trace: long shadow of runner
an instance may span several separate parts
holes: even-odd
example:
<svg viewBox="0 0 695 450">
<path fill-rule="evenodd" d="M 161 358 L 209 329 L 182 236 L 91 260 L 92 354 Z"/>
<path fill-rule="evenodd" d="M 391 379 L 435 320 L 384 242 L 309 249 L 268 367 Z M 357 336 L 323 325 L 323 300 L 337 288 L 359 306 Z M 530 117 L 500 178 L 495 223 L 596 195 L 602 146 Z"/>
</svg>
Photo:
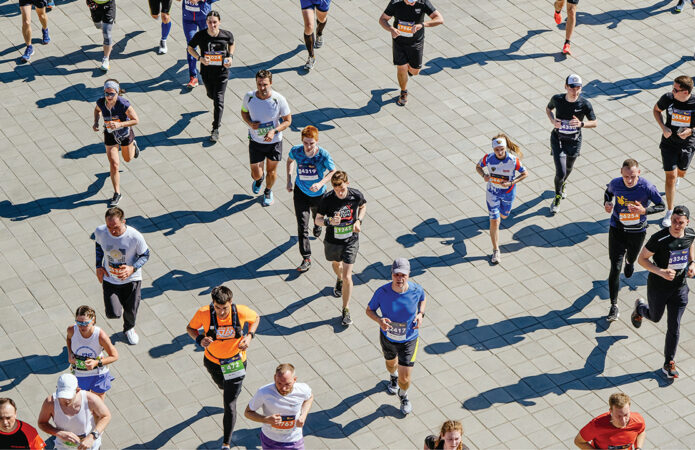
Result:
<svg viewBox="0 0 695 450">
<path fill-rule="evenodd" d="M 10 383 L 0 386 L 0 392 L 8 391 L 13 389 L 26 379 L 30 374 L 45 375 L 56 374 L 62 372 L 68 367 L 67 348 L 63 347 L 62 352 L 58 355 L 54 356 L 44 355 L 32 355 L 0 361 L 0 371 L 5 374 L 6 378 L 0 379 L 0 383 L 11 379 Z"/>
<path fill-rule="evenodd" d="M 542 397 L 550 393 L 554 393 L 559 396 L 571 390 L 580 391 L 592 391 L 617 387 L 625 384 L 643 380 L 655 380 L 660 387 L 664 387 L 670 384 L 661 374 L 661 370 L 632 373 L 616 376 L 601 376 L 605 368 L 605 362 L 608 349 L 616 342 L 623 339 L 627 339 L 627 336 L 607 336 L 596 338 L 597 344 L 591 352 L 582 368 L 558 373 L 545 373 L 521 378 L 516 384 L 491 389 L 463 402 L 463 408 L 476 411 L 488 408 L 497 403 L 506 404 L 515 402 L 523 406 L 530 406 L 535 405 L 534 399 Z"/>
<path fill-rule="evenodd" d="M 9 218 L 13 221 L 19 221 L 47 214 L 54 210 L 69 210 L 84 206 L 98 204 L 106 204 L 108 199 L 92 200 L 85 200 L 99 192 L 103 186 L 105 181 L 109 176 L 109 172 L 96 174 L 96 180 L 92 182 L 85 192 L 73 194 L 61 197 L 46 197 L 20 204 L 13 204 L 8 200 L 0 201 L 0 217 Z"/>
<path fill-rule="evenodd" d="M 544 57 L 554 57 L 556 61 L 563 59 L 562 55 L 558 54 L 542 53 L 535 53 L 526 55 L 520 54 L 516 54 L 527 41 L 534 36 L 550 31 L 549 29 L 543 29 L 541 30 L 529 30 L 526 35 L 521 37 L 510 44 L 508 48 L 496 50 L 475 52 L 460 56 L 447 58 L 439 57 L 430 60 L 425 63 L 425 67 L 421 72 L 422 75 L 433 75 L 441 71 L 446 68 L 453 69 L 459 69 L 477 64 L 482 66 L 494 61 L 516 61 L 543 58 Z"/>
<path fill-rule="evenodd" d="M 229 281 L 240 280 L 248 280 L 279 275 L 292 275 L 297 273 L 294 267 L 283 270 L 259 270 L 264 266 L 294 246 L 298 239 L 292 236 L 284 243 L 262 255 L 248 262 L 232 267 L 223 267 L 206 270 L 200 273 L 194 274 L 184 270 L 174 269 L 153 281 L 152 286 L 142 289 L 142 298 L 152 298 L 158 296 L 167 291 L 184 291 L 202 289 L 199 295 L 208 294 L 212 288 Z"/>
<path fill-rule="evenodd" d="M 641 8 L 625 9 L 618 9 L 609 11 L 605 11 L 599 14 L 591 14 L 585 11 L 576 11 L 577 23 L 584 25 L 601 25 L 608 24 L 607 29 L 615 29 L 619 23 L 625 20 L 643 20 L 655 15 L 661 14 L 669 11 L 669 4 L 672 0 L 664 0 L 653 5 Z M 657 10 L 662 7 L 666 7 L 663 10 Z"/>
<path fill-rule="evenodd" d="M 570 247 L 576 244 L 587 240 L 589 236 L 605 233 L 608 233 L 610 219 L 606 218 L 599 221 L 582 221 L 567 223 L 555 228 L 545 229 L 535 224 L 526 226 L 513 234 L 512 238 L 515 242 L 500 245 L 501 253 L 509 253 L 517 251 L 528 246 L 549 248 L 556 247 Z"/>
<path fill-rule="evenodd" d="M 164 231 L 164 236 L 171 236 L 188 225 L 195 224 L 202 224 L 211 223 L 247 209 L 252 205 L 258 202 L 258 198 L 243 194 L 235 194 L 231 199 L 212 211 L 198 211 L 192 210 L 174 211 L 156 216 L 151 217 L 133 216 L 127 218 L 128 224 L 133 225 L 136 229 L 142 233 L 150 233 Z"/>
<path fill-rule="evenodd" d="M 232 66 L 229 71 L 230 73 L 230 78 L 249 79 L 254 79 L 257 72 L 263 69 L 270 70 L 272 69 L 272 73 L 275 74 L 291 71 L 297 71 L 298 67 L 292 68 L 273 68 L 277 65 L 295 56 L 305 49 L 305 44 L 298 44 L 296 48 L 282 53 L 267 61 L 250 65 L 236 66 Z M 239 62 L 244 63 L 243 56 L 240 56 Z"/>
<path fill-rule="evenodd" d="M 308 305 L 313 301 L 319 298 L 332 295 L 332 287 L 325 287 L 323 290 L 309 297 L 298 300 L 287 306 L 281 311 L 275 313 L 263 315 L 257 333 L 262 335 L 277 336 L 288 336 L 300 332 L 311 330 L 324 325 L 332 325 L 336 334 L 347 329 L 340 324 L 340 318 L 336 317 L 312 322 L 303 322 L 300 324 L 292 327 L 288 327 L 278 324 L 278 321 L 291 316 L 295 312 L 301 308 Z"/>
<path fill-rule="evenodd" d="M 194 345 L 194 350 L 196 352 L 203 352 L 203 349 L 199 346 L 195 345 L 195 341 L 186 333 L 183 333 L 178 336 L 172 338 L 171 343 L 159 345 L 151 348 L 148 352 L 151 358 L 159 358 L 168 356 L 177 352 L 189 345 Z"/>
<path fill-rule="evenodd" d="M 619 100 L 638 94 L 643 91 L 669 87 L 673 84 L 672 80 L 660 82 L 663 78 L 686 62 L 692 60 L 692 56 L 682 56 L 680 59 L 668 65 L 661 70 L 648 75 L 638 77 L 626 78 L 621 79 L 615 82 L 606 82 L 599 80 L 593 80 L 585 84 L 581 94 L 588 98 L 595 98 L 601 96 L 608 96 L 610 101 Z"/>
<path fill-rule="evenodd" d="M 151 440 L 143 443 L 125 447 L 125 450 L 148 449 L 160 449 L 166 447 L 166 444 L 175 436 L 199 420 L 203 419 L 210 416 L 223 413 L 223 409 L 218 407 L 202 407 L 195 415 L 190 417 L 183 421 L 164 430 Z"/>
<path fill-rule="evenodd" d="M 334 126 L 326 123 L 339 118 L 363 116 L 377 114 L 386 103 L 395 103 L 395 98 L 387 100 L 383 99 L 384 94 L 397 90 L 394 88 L 376 89 L 371 91 L 371 98 L 364 107 L 358 108 L 347 108 L 325 107 L 310 111 L 300 113 L 292 116 L 292 123 L 290 127 L 293 131 L 299 131 L 307 125 L 315 125 L 319 131 L 329 130 L 335 128 Z"/>
</svg>

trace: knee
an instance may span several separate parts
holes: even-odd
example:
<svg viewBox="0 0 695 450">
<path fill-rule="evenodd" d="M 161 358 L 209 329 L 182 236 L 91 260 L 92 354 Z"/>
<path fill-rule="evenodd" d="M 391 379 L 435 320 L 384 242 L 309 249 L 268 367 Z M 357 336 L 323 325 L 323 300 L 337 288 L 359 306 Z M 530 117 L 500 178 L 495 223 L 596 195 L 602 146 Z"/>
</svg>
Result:
<svg viewBox="0 0 695 450">
<path fill-rule="evenodd" d="M 109 162 L 110 168 L 112 171 L 118 171 L 120 163 L 120 162 L 117 157 L 116 159 L 109 158 Z"/>
<path fill-rule="evenodd" d="M 167 24 L 171 21 L 170 16 L 168 13 L 161 13 L 161 17 L 162 23 Z"/>
<path fill-rule="evenodd" d="M 22 26 L 26 28 L 31 26 L 31 18 L 29 17 L 23 17 L 22 20 Z"/>
<path fill-rule="evenodd" d="M 109 24 L 105 23 L 102 26 L 103 41 L 103 45 L 106 46 L 111 46 L 112 44 L 112 32 L 113 24 Z"/>
<path fill-rule="evenodd" d="M 415 76 L 419 74 L 421 69 L 417 68 L 413 68 L 409 66 L 408 67 L 408 72 L 411 76 Z"/>
<path fill-rule="evenodd" d="M 94 25 L 96 29 L 97 29 L 101 30 L 103 25 L 102 22 L 93 22 Z"/>
<path fill-rule="evenodd" d="M 154 19 L 158 19 L 159 17 L 159 15 L 157 14 L 153 14 L 150 16 Z"/>
<path fill-rule="evenodd" d="M 669 171 L 671 172 L 666 172 L 665 176 L 667 184 L 668 183 L 675 183 L 677 176 L 676 172 L 674 171 Z"/>
<path fill-rule="evenodd" d="M 575 12 L 576 14 L 577 5 L 575 4 L 569 3 L 567 6 L 567 10 L 568 16 L 574 16 Z"/>
<path fill-rule="evenodd" d="M 314 32 L 314 26 L 312 22 L 305 24 L 304 29 L 304 34 L 308 36 L 308 35 L 312 35 Z"/>
</svg>

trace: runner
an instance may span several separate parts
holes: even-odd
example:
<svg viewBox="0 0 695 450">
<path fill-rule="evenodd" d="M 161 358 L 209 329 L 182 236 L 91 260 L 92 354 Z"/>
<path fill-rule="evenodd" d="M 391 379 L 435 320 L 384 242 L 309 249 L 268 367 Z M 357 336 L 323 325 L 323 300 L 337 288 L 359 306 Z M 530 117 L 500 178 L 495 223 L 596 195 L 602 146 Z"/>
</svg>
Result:
<svg viewBox="0 0 695 450">
<path fill-rule="evenodd" d="M 580 153 L 582 141 L 582 128 L 595 128 L 598 124 L 591 103 L 581 95 L 582 81 L 578 75 L 572 74 L 567 77 L 565 84 L 566 94 L 555 94 L 550 100 L 546 108 L 546 113 L 554 128 L 550 137 L 551 154 L 553 157 L 556 171 L 554 180 L 555 190 L 555 196 L 550 207 L 551 215 L 560 211 L 560 200 L 566 198 L 565 184 Z M 556 108 L 556 115 L 552 113 Z M 588 120 L 584 121 L 585 116 Z"/>
<path fill-rule="evenodd" d="M 307 126 L 301 131 L 302 145 L 293 146 L 289 153 L 287 161 L 287 192 L 293 192 L 292 174 L 294 162 L 297 161 L 296 179 L 294 186 L 294 205 L 298 228 L 299 249 L 303 260 L 297 270 L 301 272 L 307 272 L 311 266 L 311 250 L 309 238 L 309 232 L 310 216 L 315 221 L 319 203 L 326 190 L 325 184 L 329 181 L 336 170 L 330 154 L 324 149 L 318 146 L 319 133 L 317 128 L 313 126 Z M 317 239 L 321 233 L 321 226 L 314 224 L 313 234 Z"/>
<path fill-rule="evenodd" d="M 674 7 L 673 12 L 674 13 L 676 14 L 681 13 L 685 5 L 685 0 L 678 0 L 678 2 L 676 6 Z M 691 0 L 691 3 L 694 9 L 695 9 L 695 2 L 694 2 Z"/>
<path fill-rule="evenodd" d="M 591 420 L 587 425 L 582 428 L 575 438 L 574 443 L 579 449 L 628 449 L 641 450 L 646 436 L 644 419 L 639 413 L 630 411 L 630 397 L 623 393 L 614 393 L 609 398 L 609 412 L 604 413 Z"/>
<path fill-rule="evenodd" d="M 680 322 L 688 301 L 689 289 L 685 278 L 695 276 L 695 267 L 693 263 L 695 259 L 695 230 L 686 227 L 689 223 L 689 210 L 684 206 L 675 206 L 671 226 L 663 229 L 652 235 L 640 253 L 638 260 L 639 264 L 650 272 L 647 282 L 647 303 L 640 297 L 635 302 L 635 307 L 631 317 L 633 327 L 640 328 L 643 317 L 658 323 L 667 309 L 667 328 L 664 352 L 665 360 L 662 370 L 670 378 L 678 378 L 679 375 L 674 361 L 680 333 Z"/>
<path fill-rule="evenodd" d="M 55 448 L 65 450 L 77 448 L 81 450 L 89 449 L 94 450 L 99 449 L 101 445 L 101 437 L 111 419 L 111 413 L 101 398 L 93 393 L 79 389 L 77 378 L 71 374 L 63 374 L 58 379 L 56 392 L 44 400 L 38 419 L 38 426 L 42 431 L 55 437 Z M 52 418 L 55 426 L 48 423 Z"/>
<path fill-rule="evenodd" d="M 693 133 L 694 122 L 692 117 L 695 110 L 695 98 L 692 94 L 693 86 L 693 79 L 685 74 L 676 78 L 671 92 L 664 94 L 654 106 L 653 113 L 656 121 L 662 131 L 662 136 L 660 145 L 663 167 L 666 179 L 665 186 L 667 209 L 665 216 L 662 222 L 662 227 L 669 227 L 675 201 L 675 194 L 679 179 L 684 177 L 692 159 L 695 148 L 695 137 Z M 666 110 L 666 122 L 664 123 L 662 113 Z"/>
<path fill-rule="evenodd" d="M 397 77 L 401 91 L 397 104 L 404 107 L 408 100 L 408 94 L 407 85 L 409 77 L 419 74 L 422 64 L 424 48 L 424 40 L 425 36 L 424 27 L 433 27 L 445 23 L 442 14 L 434 8 L 430 0 L 391 0 L 379 20 L 380 26 L 391 34 L 393 50 L 393 64 L 397 66 Z M 430 17 L 430 21 L 424 22 L 425 13 Z M 393 27 L 389 22 L 393 16 L 394 19 Z"/>
<path fill-rule="evenodd" d="M 142 266 L 149 260 L 150 252 L 143 236 L 131 226 L 127 226 L 123 210 L 117 207 L 112 207 L 105 212 L 105 225 L 98 226 L 94 232 L 96 247 L 96 274 L 98 281 L 102 283 L 106 317 L 110 319 L 120 318 L 123 314 L 124 323 L 123 328 L 125 336 L 131 345 L 136 345 L 140 340 L 134 328 L 141 298 Z"/>
<path fill-rule="evenodd" d="M 94 112 L 94 122 L 92 127 L 95 132 L 99 132 L 99 118 L 103 114 L 104 122 L 104 140 L 106 152 L 110 167 L 110 176 L 114 190 L 114 194 L 110 202 L 111 207 L 117 206 L 122 197 L 120 190 L 120 176 L 119 169 L 120 159 L 118 153 L 120 148 L 125 162 L 129 162 L 134 158 L 138 158 L 140 153 L 132 127 L 139 123 L 138 115 L 128 100 L 120 95 L 124 93 L 116 79 L 108 79 L 104 85 L 104 97 L 97 100 Z"/>
<path fill-rule="evenodd" d="M 28 424 L 17 419 L 17 411 L 15 402 L 9 398 L 0 398 L 0 448 L 5 449 L 31 449 L 33 450 L 45 448 L 45 443 L 38 434 L 35 428 Z"/>
<path fill-rule="evenodd" d="M 306 63 L 304 69 L 308 71 L 314 67 L 316 59 L 314 49 L 318 49 L 322 47 L 324 42 L 323 32 L 327 22 L 327 17 L 330 6 L 331 0 L 300 0 L 304 25 L 304 40 L 308 53 L 308 58 Z M 316 37 L 314 37 L 314 25 L 316 15 Z"/>
<path fill-rule="evenodd" d="M 366 213 L 366 200 L 361 192 L 350 187 L 347 173 L 343 171 L 336 171 L 331 178 L 333 190 L 325 194 L 320 201 L 314 224 L 318 226 L 326 225 L 326 235 L 324 241 L 324 251 L 326 259 L 331 262 L 337 279 L 333 293 L 335 297 L 342 297 L 342 326 L 349 326 L 352 322 L 349 310 L 349 304 L 353 287 L 352 269 L 356 259 L 359 246 L 359 234 L 362 230 L 363 220 Z"/>
<path fill-rule="evenodd" d="M 570 40 L 576 24 L 576 13 L 579 0 L 567 0 L 567 8 L 566 35 L 566 39 L 561 52 L 566 55 L 571 55 L 571 49 L 570 51 L 571 42 Z M 560 25 L 562 21 L 561 11 L 565 4 L 565 0 L 555 0 L 554 5 L 554 19 L 556 24 Z"/>
<path fill-rule="evenodd" d="M 105 72 L 109 70 L 110 66 L 109 60 L 113 45 L 113 39 L 112 34 L 116 16 L 116 0 L 86 0 L 87 6 L 89 7 L 92 20 L 96 28 L 102 30 L 103 40 L 103 55 L 102 62 L 100 69 Z"/>
<path fill-rule="evenodd" d="M 390 394 L 398 393 L 401 404 L 400 410 L 404 414 L 409 414 L 412 410 L 412 405 L 409 400 L 407 392 L 411 382 L 411 377 L 417 353 L 419 341 L 419 329 L 425 316 L 426 300 L 425 292 L 421 286 L 409 280 L 410 264 L 406 258 L 397 258 L 392 265 L 392 281 L 382 286 L 375 291 L 366 309 L 366 313 L 368 317 L 378 323 L 381 329 L 379 338 L 387 369 L 390 374 L 390 381 L 386 388 Z M 381 312 L 381 318 L 376 312 L 378 308 Z"/>
<path fill-rule="evenodd" d="M 192 57 L 201 62 L 201 73 L 208 97 L 214 101 L 214 117 L 210 139 L 213 142 L 218 142 L 219 134 L 224 107 L 224 98 L 229 77 L 229 72 L 235 47 L 233 33 L 219 28 L 221 19 L 218 11 L 210 11 L 206 17 L 207 28 L 197 32 L 188 42 L 188 52 Z M 200 53 L 196 52 L 195 47 L 200 48 Z"/>
<path fill-rule="evenodd" d="M 95 310 L 85 304 L 77 308 L 75 315 L 75 324 L 67 328 L 67 338 L 68 360 L 71 365 L 74 374 L 77 378 L 80 389 L 93 392 L 103 400 L 107 391 L 111 388 L 111 383 L 114 379 L 107 366 L 118 360 L 118 352 L 105 331 L 95 325 L 96 321 Z M 108 356 L 104 357 L 104 349 Z"/>
<path fill-rule="evenodd" d="M 311 389 L 306 383 L 296 383 L 295 369 L 293 365 L 285 363 L 278 366 L 275 371 L 274 382 L 261 387 L 252 398 L 244 413 L 245 417 L 253 421 L 263 423 L 260 434 L 262 449 L 287 449 L 304 450 L 303 428 L 314 399 Z M 262 414 L 255 412 L 262 408 Z"/>
<path fill-rule="evenodd" d="M 184 33 L 188 45 L 190 41 L 197 32 L 207 28 L 207 24 L 206 20 L 208 14 L 212 8 L 211 4 L 218 0 L 183 0 L 182 7 L 182 24 Z M 190 79 L 188 84 L 186 85 L 189 89 L 193 89 L 199 85 L 198 77 L 198 73 L 196 65 L 196 60 L 187 50 L 187 59 Z"/>
<path fill-rule="evenodd" d="M 290 109 L 284 96 L 272 90 L 272 73 L 267 70 L 260 70 L 255 77 L 257 89 L 246 94 L 243 100 L 241 111 L 241 117 L 248 126 L 250 164 L 252 180 L 252 193 L 258 194 L 264 180 L 267 176 L 263 199 L 263 206 L 270 206 L 274 201 L 272 189 L 277 177 L 277 166 L 282 158 L 282 146 L 283 138 L 282 131 L 288 128 L 291 124 L 292 119 Z M 265 160 L 265 175 L 263 166 Z"/>
<path fill-rule="evenodd" d="M 150 13 L 153 19 L 157 19 L 161 16 L 161 36 L 159 45 L 158 54 L 166 54 L 168 50 L 167 47 L 167 39 L 172 26 L 170 12 L 172 4 L 172 0 L 148 0 L 149 2 Z"/>
<path fill-rule="evenodd" d="M 503 133 L 498 133 L 492 140 L 493 152 L 485 155 L 476 166 L 476 171 L 488 183 L 486 197 L 486 201 L 490 218 L 490 236 L 493 248 L 491 259 L 492 264 L 497 264 L 502 260 L 498 244 L 500 220 L 508 217 L 516 194 L 516 184 L 527 177 L 528 173 L 521 163 L 522 153 L 519 147 Z M 519 176 L 515 177 L 517 171 Z M 486 167 L 488 171 L 484 172 Z"/>
<path fill-rule="evenodd" d="M 21 58 L 21 62 L 25 63 L 29 62 L 35 51 L 31 39 L 31 14 L 32 6 L 34 6 L 38 17 L 42 27 L 42 44 L 44 45 L 48 44 L 50 40 L 46 10 L 47 6 L 46 0 L 19 0 L 19 4 L 22 21 L 22 32 L 26 47 L 24 54 Z"/>
<path fill-rule="evenodd" d="M 664 210 L 665 206 L 658 190 L 653 184 L 640 176 L 641 172 L 637 161 L 633 159 L 626 159 L 623 163 L 621 170 L 621 177 L 615 178 L 608 184 L 604 196 L 604 207 L 606 212 L 611 214 L 608 242 L 610 263 L 611 263 L 608 280 L 611 304 L 607 319 L 611 323 L 619 318 L 619 309 L 617 304 L 619 289 L 619 278 L 624 257 L 627 256 L 625 268 L 625 277 L 630 278 L 634 271 L 634 263 L 644 242 L 648 225 L 646 215 L 656 213 Z M 614 206 L 613 197 L 617 200 Z M 650 207 L 650 201 L 655 204 Z"/>
<path fill-rule="evenodd" d="M 260 321 L 258 314 L 246 306 L 233 303 L 233 292 L 225 286 L 218 286 L 211 290 L 212 302 L 198 310 L 187 326 L 187 333 L 197 344 L 205 349 L 203 363 L 215 383 L 223 392 L 224 407 L 222 448 L 229 448 L 237 414 L 236 402 L 241 390 L 247 364 L 246 352 L 257 329 Z M 244 335 L 243 328 L 248 323 L 248 332 Z"/>
<path fill-rule="evenodd" d="M 442 426 L 439 435 L 430 435 L 425 439 L 424 450 L 440 449 L 449 450 L 470 450 L 462 443 L 463 429 L 460 421 L 447 420 Z"/>
</svg>

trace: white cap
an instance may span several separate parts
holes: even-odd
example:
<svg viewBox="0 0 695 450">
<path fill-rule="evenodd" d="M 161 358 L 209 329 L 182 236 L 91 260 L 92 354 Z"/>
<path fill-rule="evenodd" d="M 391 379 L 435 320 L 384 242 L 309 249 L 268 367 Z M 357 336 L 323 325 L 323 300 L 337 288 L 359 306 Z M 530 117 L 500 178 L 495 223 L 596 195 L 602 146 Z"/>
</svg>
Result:
<svg viewBox="0 0 695 450">
<path fill-rule="evenodd" d="M 55 397 L 65 399 L 73 399 L 76 394 L 78 386 L 77 378 L 72 374 L 67 373 L 61 375 L 58 379 Z"/>
<path fill-rule="evenodd" d="M 566 84 L 571 87 L 582 86 L 582 81 L 579 75 L 576 74 L 572 74 L 567 77 Z"/>
<path fill-rule="evenodd" d="M 506 139 L 499 137 L 501 138 L 496 138 L 492 140 L 492 147 L 493 149 L 497 147 L 502 146 L 506 148 L 507 144 Z"/>
</svg>

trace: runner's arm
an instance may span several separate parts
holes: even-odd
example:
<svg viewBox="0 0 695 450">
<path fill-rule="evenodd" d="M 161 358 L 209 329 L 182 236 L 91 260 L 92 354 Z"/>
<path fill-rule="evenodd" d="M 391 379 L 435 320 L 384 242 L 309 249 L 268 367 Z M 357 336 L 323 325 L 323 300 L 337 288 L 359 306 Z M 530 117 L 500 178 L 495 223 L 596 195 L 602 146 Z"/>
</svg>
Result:
<svg viewBox="0 0 695 450">
<path fill-rule="evenodd" d="M 662 202 L 663 203 L 651 205 L 646 208 L 646 210 L 645 214 L 648 215 L 656 213 L 663 212 L 665 209 L 665 204 Z"/>
<path fill-rule="evenodd" d="M 583 449 L 588 449 L 590 450 L 594 448 L 586 441 L 581 437 L 581 433 L 578 433 L 574 440 L 574 443 L 578 448 Z"/>
<path fill-rule="evenodd" d="M 60 430 L 53 426 L 49 422 L 53 415 L 53 401 L 52 396 L 45 399 L 42 405 L 40 413 L 38 417 L 37 424 L 39 428 L 44 432 L 50 435 L 55 436 Z"/>
<path fill-rule="evenodd" d="M 111 341 L 109 337 L 103 329 L 101 329 L 99 339 L 100 345 L 104 348 L 106 352 L 109 356 L 101 359 L 102 365 L 107 365 L 117 361 L 119 357 L 118 352 L 116 348 Z"/>
<path fill-rule="evenodd" d="M 275 129 L 276 133 L 278 132 L 282 132 L 290 126 L 292 122 L 292 115 L 290 114 L 285 115 L 287 116 L 281 116 L 282 121 Z"/>
<path fill-rule="evenodd" d="M 433 12 L 430 16 L 430 20 L 422 23 L 423 27 L 433 27 L 444 24 L 444 20 L 442 15 L 438 10 Z"/>
<path fill-rule="evenodd" d="M 550 108 L 546 107 L 546 114 L 550 121 L 553 126 L 555 126 L 555 122 L 556 122 L 555 116 L 553 112 Z"/>
<path fill-rule="evenodd" d="M 393 17 L 388 15 L 384 13 L 383 12 L 379 19 L 379 23 L 384 30 L 391 32 L 394 30 L 398 31 L 393 27 L 391 26 L 390 21 Z"/>
<path fill-rule="evenodd" d="M 646 430 L 637 435 L 634 445 L 635 450 L 641 450 L 643 445 L 646 438 Z"/>
<path fill-rule="evenodd" d="M 512 185 L 516 184 L 521 181 L 525 179 L 528 175 L 528 171 L 526 169 L 524 172 L 520 172 L 518 177 L 516 178 L 512 181 Z"/>
<path fill-rule="evenodd" d="M 589 120 L 581 122 L 583 125 L 580 126 L 583 128 L 593 128 L 597 127 L 598 122 L 597 119 L 593 119 L 595 120 Z"/>
<path fill-rule="evenodd" d="M 310 397 L 306 400 L 303 402 L 298 420 L 299 421 L 301 421 L 301 424 L 297 424 L 303 427 L 306 422 L 307 417 L 313 403 L 314 397 L 313 392 Z"/>
<path fill-rule="evenodd" d="M 108 408 L 102 399 L 94 393 L 83 391 L 87 395 L 88 403 L 90 410 L 93 414 L 95 419 L 95 426 L 91 431 L 96 431 L 102 434 L 111 420 L 111 414 Z"/>
<path fill-rule="evenodd" d="M 333 169 L 333 170 L 327 173 L 319 183 L 323 186 L 324 185 L 330 181 L 333 175 L 337 170 L 338 169 Z"/>
<path fill-rule="evenodd" d="M 101 111 L 99 107 L 97 106 L 94 111 L 94 123 L 95 127 L 98 126 L 99 122 L 100 114 L 101 116 Z"/>
<path fill-rule="evenodd" d="M 126 110 L 126 115 L 130 120 L 122 123 L 121 125 L 124 127 L 134 126 L 138 124 L 139 123 L 139 119 L 137 114 L 132 106 L 128 106 L 130 107 Z"/>
<path fill-rule="evenodd" d="M 655 274 L 661 276 L 661 271 L 664 270 L 655 265 L 650 259 L 654 254 L 645 247 L 643 247 L 638 257 L 638 263 L 644 268 L 650 272 Z"/>
</svg>

